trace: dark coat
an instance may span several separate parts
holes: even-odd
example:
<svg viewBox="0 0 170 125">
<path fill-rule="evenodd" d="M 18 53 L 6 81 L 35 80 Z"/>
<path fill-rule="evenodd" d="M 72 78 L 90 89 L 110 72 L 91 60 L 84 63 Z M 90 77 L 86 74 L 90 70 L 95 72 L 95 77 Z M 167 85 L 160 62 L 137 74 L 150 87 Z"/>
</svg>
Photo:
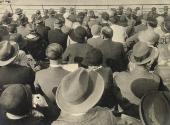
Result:
<svg viewBox="0 0 170 125">
<path fill-rule="evenodd" d="M 64 61 L 71 64 L 72 63 L 78 63 L 80 64 L 82 62 L 86 55 L 88 51 L 92 50 L 93 48 L 93 47 L 85 43 L 75 43 L 70 45 L 69 45 L 65 51 L 63 55 L 63 61 Z"/>
<path fill-rule="evenodd" d="M 117 42 L 114 42 L 110 40 L 104 40 L 102 41 L 103 40 L 97 42 L 99 43 L 96 44 L 96 48 L 100 50 L 102 52 L 103 56 L 103 66 L 107 66 L 112 67 L 110 68 L 114 71 L 122 71 L 126 70 L 128 62 L 127 56 L 126 55 L 122 44 Z"/>
<path fill-rule="evenodd" d="M 26 67 L 15 64 L 11 64 L 11 65 L 4 66 L 0 68 L 0 82 L 1 86 L 11 84 L 27 84 L 31 86 L 33 92 L 35 92 L 34 85 L 33 85 L 35 77 L 35 74 L 31 68 Z"/>
<path fill-rule="evenodd" d="M 65 51 L 67 44 L 67 42 L 68 34 L 64 33 L 63 32 L 61 29 L 53 29 L 55 30 L 50 30 L 48 33 L 48 39 L 49 43 L 56 43 L 60 44 L 63 48 Z"/>
<path fill-rule="evenodd" d="M 36 30 L 36 31 L 40 36 L 42 38 L 46 40 L 47 42 L 48 38 L 48 31 L 51 29 L 47 27 L 45 27 L 42 23 L 41 25 L 37 25 Z"/>
</svg>

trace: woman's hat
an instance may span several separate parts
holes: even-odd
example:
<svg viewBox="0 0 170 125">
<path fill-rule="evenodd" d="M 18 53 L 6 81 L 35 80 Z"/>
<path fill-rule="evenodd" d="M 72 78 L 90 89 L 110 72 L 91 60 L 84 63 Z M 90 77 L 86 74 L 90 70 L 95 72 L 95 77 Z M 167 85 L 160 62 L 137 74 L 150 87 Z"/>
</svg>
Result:
<svg viewBox="0 0 170 125">
<path fill-rule="evenodd" d="M 157 48 L 150 46 L 146 43 L 144 42 L 139 42 L 135 44 L 132 51 L 130 58 L 131 62 L 132 62 L 138 65 L 142 65 L 147 63 L 151 61 L 157 57 L 159 53 L 158 52 Z"/>
<path fill-rule="evenodd" d="M 19 47 L 17 43 L 10 41 L 12 42 L 8 41 L 3 41 L 1 42 L 0 43 L 0 66 L 4 66 L 9 64 L 14 61 L 17 56 L 19 51 Z"/>
<path fill-rule="evenodd" d="M 85 113 L 90 109 L 95 106 L 100 99 L 103 93 L 104 89 L 104 81 L 103 79 L 97 72 L 93 71 L 88 71 L 82 68 L 79 68 L 79 69 L 65 76 L 61 82 L 60 86 L 58 88 L 56 94 L 56 100 L 57 104 L 62 111 L 73 114 Z"/>
<path fill-rule="evenodd" d="M 142 98 L 140 106 L 140 117 L 144 125 L 169 125 L 170 123 L 170 93 L 168 91 L 162 92 L 154 91 L 156 92 L 153 92 L 149 93 Z"/>
</svg>

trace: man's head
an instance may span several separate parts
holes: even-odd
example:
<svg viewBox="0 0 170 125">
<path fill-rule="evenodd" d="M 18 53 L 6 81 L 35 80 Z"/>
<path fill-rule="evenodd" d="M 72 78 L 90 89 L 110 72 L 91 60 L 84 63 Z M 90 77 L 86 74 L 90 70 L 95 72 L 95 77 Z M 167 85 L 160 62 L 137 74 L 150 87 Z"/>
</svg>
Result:
<svg viewBox="0 0 170 125">
<path fill-rule="evenodd" d="M 104 21 L 109 21 L 109 14 L 107 12 L 103 12 L 101 16 Z"/>
<path fill-rule="evenodd" d="M 55 20 L 54 25 L 54 29 L 60 29 L 63 25 L 63 21 L 59 18 Z"/>
<path fill-rule="evenodd" d="M 118 15 L 122 15 L 123 13 L 124 7 L 123 6 L 119 6 L 118 11 Z"/>
<path fill-rule="evenodd" d="M 24 14 L 23 13 L 23 10 L 21 8 L 17 8 L 15 11 L 15 14 L 20 15 Z"/>
<path fill-rule="evenodd" d="M 93 36 L 100 36 L 101 31 L 102 27 L 99 25 L 96 24 L 91 27 L 91 32 Z"/>
<path fill-rule="evenodd" d="M 8 113 L 10 113 L 14 115 L 21 116 L 28 115 L 30 112 L 32 108 L 32 93 L 29 87 L 26 86 L 21 84 L 15 84 L 11 85 L 5 89 L 1 95 L 0 100 L 0 104 L 3 109 Z"/>
<path fill-rule="evenodd" d="M 152 7 L 151 10 L 151 11 L 154 15 L 157 11 L 156 7 Z"/>
<path fill-rule="evenodd" d="M 132 14 L 132 10 L 129 6 L 126 11 L 126 15 L 129 16 Z"/>
<path fill-rule="evenodd" d="M 149 27 L 156 28 L 157 26 L 157 20 L 156 19 L 152 17 L 148 17 L 147 19 L 147 23 Z"/>
<path fill-rule="evenodd" d="M 59 10 L 59 13 L 64 14 L 66 12 L 66 8 L 65 7 L 61 7 Z"/>
<path fill-rule="evenodd" d="M 46 55 L 49 60 L 58 60 L 62 58 L 63 50 L 62 46 L 56 43 L 53 43 L 49 45 L 46 50 Z"/>
<path fill-rule="evenodd" d="M 113 35 L 113 31 L 110 27 L 106 26 L 101 29 L 101 34 L 102 38 L 107 39 L 112 39 Z"/>
</svg>

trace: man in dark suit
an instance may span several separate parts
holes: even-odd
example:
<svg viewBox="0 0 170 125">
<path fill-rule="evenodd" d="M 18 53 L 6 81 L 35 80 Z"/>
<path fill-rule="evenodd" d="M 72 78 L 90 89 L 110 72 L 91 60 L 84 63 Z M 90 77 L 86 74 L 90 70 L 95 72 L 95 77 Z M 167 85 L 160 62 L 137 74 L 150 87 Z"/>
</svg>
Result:
<svg viewBox="0 0 170 125">
<path fill-rule="evenodd" d="M 31 68 L 26 67 L 15 64 L 13 64 L 14 61 L 17 56 L 19 51 L 19 47 L 18 44 L 14 43 L 15 42 L 11 43 L 8 41 L 4 41 L 0 42 L 0 67 L 1 65 L 0 72 L 0 83 L 2 88 L 6 86 L 6 85 L 15 84 L 26 84 L 30 85 L 31 88 L 34 93 L 34 87 L 33 83 L 35 78 L 35 74 Z"/>
<path fill-rule="evenodd" d="M 66 49 L 67 44 L 67 40 L 68 34 L 63 32 L 61 29 L 63 25 L 63 23 L 61 19 L 56 19 L 54 23 L 54 30 L 50 30 L 48 33 L 48 39 L 49 43 L 57 43 L 61 45 L 64 50 Z"/>
<path fill-rule="evenodd" d="M 121 43 L 115 42 L 112 41 L 113 31 L 111 28 L 106 26 L 107 27 L 103 27 L 101 31 L 101 36 L 103 39 L 103 41 L 96 41 L 98 42 L 96 48 L 97 48 L 102 52 L 103 56 L 103 66 L 107 66 L 111 67 L 113 71 L 121 71 L 126 70 L 128 62 L 127 57 L 124 50 L 123 45 Z"/>
<path fill-rule="evenodd" d="M 94 48 L 86 43 L 87 32 L 84 27 L 80 26 L 79 25 L 76 29 L 72 29 L 72 30 L 69 35 L 70 39 L 75 42 L 77 43 L 74 43 L 68 46 L 63 55 L 63 59 L 62 57 L 63 61 L 65 61 L 67 63 L 71 64 L 76 63 L 81 64 L 81 62 L 84 58 L 86 54 L 89 50 L 93 49 Z"/>
</svg>

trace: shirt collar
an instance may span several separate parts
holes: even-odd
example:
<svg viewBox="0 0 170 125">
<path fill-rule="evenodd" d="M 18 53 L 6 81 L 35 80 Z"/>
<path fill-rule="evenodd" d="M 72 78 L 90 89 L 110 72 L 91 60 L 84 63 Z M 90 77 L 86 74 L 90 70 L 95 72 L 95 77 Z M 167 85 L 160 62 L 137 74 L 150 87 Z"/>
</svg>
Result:
<svg viewBox="0 0 170 125">
<path fill-rule="evenodd" d="M 62 65 L 52 64 L 50 64 L 50 67 L 54 68 L 58 68 L 63 66 Z"/>
<path fill-rule="evenodd" d="M 17 116 L 19 115 L 14 115 L 10 113 L 7 112 L 6 114 L 7 118 L 14 120 L 18 120 L 26 117 L 29 115 Z"/>
<path fill-rule="evenodd" d="M 93 38 L 99 38 L 101 36 L 95 35 L 94 34 Z"/>
</svg>

